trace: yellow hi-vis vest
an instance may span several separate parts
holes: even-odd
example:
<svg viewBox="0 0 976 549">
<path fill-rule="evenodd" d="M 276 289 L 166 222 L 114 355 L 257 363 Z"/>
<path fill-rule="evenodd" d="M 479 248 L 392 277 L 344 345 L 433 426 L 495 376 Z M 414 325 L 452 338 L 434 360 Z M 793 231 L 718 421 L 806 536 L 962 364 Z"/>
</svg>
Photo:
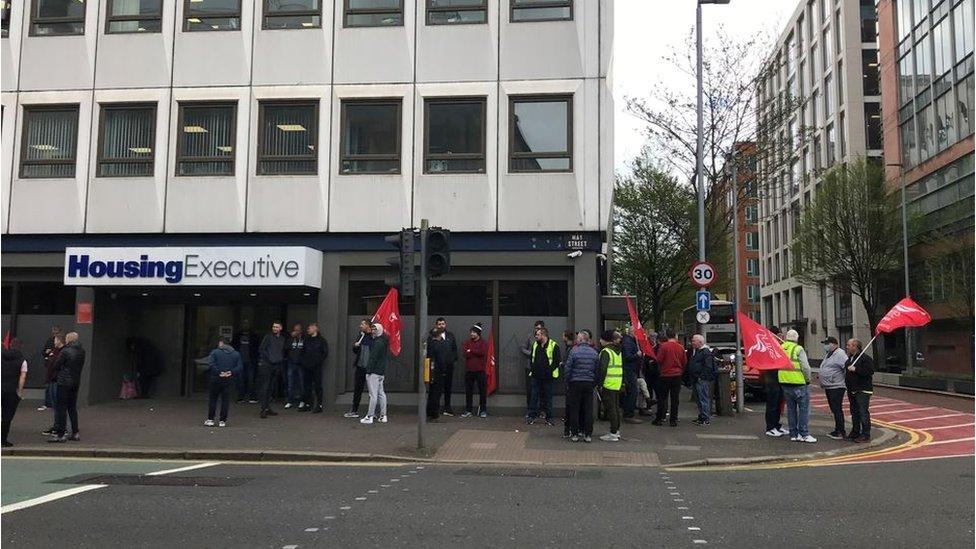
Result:
<svg viewBox="0 0 976 549">
<path fill-rule="evenodd" d="M 622 388 L 622 376 L 623 372 L 622 363 L 622 354 L 609 347 L 605 347 L 601 350 L 601 354 L 605 352 L 609 355 L 609 361 L 603 387 L 609 390 L 618 391 Z"/>
<path fill-rule="evenodd" d="M 545 351 L 548 361 L 550 367 L 553 367 L 554 363 L 554 350 L 556 347 L 556 342 L 550 338 L 546 346 Z M 538 341 L 534 341 L 532 346 L 531 353 L 531 358 L 533 365 L 535 361 L 536 351 L 539 346 Z M 559 368 L 552 368 L 552 375 L 553 379 L 557 379 L 559 376 Z M 531 375 L 531 369 L 530 371 L 530 377 Z"/>
<path fill-rule="evenodd" d="M 796 385 L 805 385 L 806 382 L 799 359 L 799 353 L 803 347 L 793 341 L 785 341 L 780 345 L 789 358 L 792 364 L 792 369 L 788 370 L 778 370 L 778 379 L 779 383 Z"/>
</svg>

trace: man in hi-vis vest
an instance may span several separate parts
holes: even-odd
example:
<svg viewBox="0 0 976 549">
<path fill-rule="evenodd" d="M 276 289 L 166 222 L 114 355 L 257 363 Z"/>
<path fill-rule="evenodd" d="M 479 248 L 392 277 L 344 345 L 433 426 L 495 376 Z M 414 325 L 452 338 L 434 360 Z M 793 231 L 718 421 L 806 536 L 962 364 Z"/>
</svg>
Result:
<svg viewBox="0 0 976 549">
<path fill-rule="evenodd" d="M 600 341 L 602 348 L 600 354 L 600 362 L 597 372 L 597 378 L 601 401 L 605 406 L 610 425 L 610 432 L 600 437 L 601 441 L 616 442 L 620 440 L 619 432 L 622 416 L 619 400 L 619 396 L 623 385 L 623 356 L 620 348 L 621 336 L 619 332 L 608 330 L 601 334 Z"/>
<path fill-rule="evenodd" d="M 778 370 L 777 376 L 785 397 L 790 437 L 792 441 L 814 443 L 818 440 L 810 435 L 808 427 L 810 401 L 809 386 L 811 371 L 806 351 L 798 344 L 799 336 L 798 331 L 790 329 L 787 333 L 785 341 L 781 345 L 783 350 L 791 362 L 791 368 Z"/>
<path fill-rule="evenodd" d="M 552 399 L 553 383 L 559 376 L 558 367 L 561 361 L 559 345 L 549 337 L 549 331 L 544 327 L 536 330 L 535 341 L 531 347 L 530 356 L 531 398 L 526 423 L 532 425 L 543 413 L 547 427 L 553 425 Z"/>
</svg>

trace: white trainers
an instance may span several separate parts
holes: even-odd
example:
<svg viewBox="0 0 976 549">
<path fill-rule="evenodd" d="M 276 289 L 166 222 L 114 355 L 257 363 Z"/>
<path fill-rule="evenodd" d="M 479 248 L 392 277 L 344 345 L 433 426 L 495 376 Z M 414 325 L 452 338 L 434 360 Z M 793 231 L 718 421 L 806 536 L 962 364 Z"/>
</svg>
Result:
<svg viewBox="0 0 976 549">
<path fill-rule="evenodd" d="M 363 424 L 373 424 L 374 420 L 372 416 L 367 416 L 360 419 L 360 423 Z"/>
<path fill-rule="evenodd" d="M 46 406 L 42 405 L 37 408 L 37 411 L 44 411 L 48 408 Z"/>
<path fill-rule="evenodd" d="M 797 440 L 800 441 L 807 443 L 816 443 L 817 439 L 811 435 L 807 435 L 802 437 L 798 437 Z"/>
<path fill-rule="evenodd" d="M 600 436 L 600 440 L 608 442 L 619 442 L 620 438 L 619 434 L 607 433 L 607 434 Z"/>
<path fill-rule="evenodd" d="M 350 412 L 346 412 L 344 415 L 345 418 L 358 418 L 360 417 L 358 413 L 359 412 L 355 412 L 351 411 Z"/>
<path fill-rule="evenodd" d="M 379 423 L 388 423 L 388 417 L 385 415 L 383 415 L 378 418 Z"/>
<path fill-rule="evenodd" d="M 222 428 L 225 427 L 226 427 L 227 423 L 224 421 L 220 421 L 218 424 L 218 426 Z"/>
<path fill-rule="evenodd" d="M 213 427 L 215 424 L 214 420 L 210 419 L 206 419 L 208 420 L 205 420 L 204 425 L 208 427 Z"/>
<path fill-rule="evenodd" d="M 290 402 L 289 402 L 284 405 L 285 410 L 286 409 L 289 409 L 294 405 Z"/>
<path fill-rule="evenodd" d="M 802 440 L 802 438 L 798 436 L 791 436 L 790 440 L 794 442 L 797 442 Z"/>
<path fill-rule="evenodd" d="M 790 433 L 789 429 L 783 427 L 779 427 L 781 428 L 778 428 L 778 433 L 779 431 L 780 435 L 789 435 Z"/>
<path fill-rule="evenodd" d="M 768 430 L 764 433 L 768 436 L 773 437 L 778 437 L 782 436 L 783 432 L 782 434 L 778 429 L 775 428 L 773 429 Z"/>
</svg>

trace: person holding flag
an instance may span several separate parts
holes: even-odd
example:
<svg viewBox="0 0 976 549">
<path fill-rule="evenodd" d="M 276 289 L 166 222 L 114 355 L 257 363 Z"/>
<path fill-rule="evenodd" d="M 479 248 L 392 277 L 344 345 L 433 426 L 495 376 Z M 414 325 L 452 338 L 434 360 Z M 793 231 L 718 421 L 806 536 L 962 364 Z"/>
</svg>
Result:
<svg viewBox="0 0 976 549">
<path fill-rule="evenodd" d="M 481 323 L 474 323 L 469 332 L 469 339 L 462 344 L 462 353 L 465 359 L 465 399 L 466 406 L 465 411 L 460 417 L 469 418 L 473 416 L 473 391 L 477 384 L 479 395 L 479 417 L 487 419 L 487 380 L 486 373 L 487 365 L 488 345 L 482 337 L 483 327 Z"/>
<path fill-rule="evenodd" d="M 849 403 L 852 427 L 847 440 L 858 443 L 864 443 L 870 441 L 871 425 L 869 408 L 870 398 L 873 393 L 873 384 L 874 362 L 870 356 L 863 353 L 863 345 L 860 340 L 853 338 L 847 341 L 845 348 L 849 358 L 846 363 L 845 382 Z"/>
</svg>

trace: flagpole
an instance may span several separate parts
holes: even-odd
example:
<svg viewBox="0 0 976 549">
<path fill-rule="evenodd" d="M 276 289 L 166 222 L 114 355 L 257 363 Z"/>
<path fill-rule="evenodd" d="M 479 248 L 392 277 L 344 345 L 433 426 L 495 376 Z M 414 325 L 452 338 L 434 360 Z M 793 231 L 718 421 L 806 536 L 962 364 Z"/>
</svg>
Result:
<svg viewBox="0 0 976 549">
<path fill-rule="evenodd" d="M 864 355 L 867 349 L 871 347 L 872 343 L 876 340 L 879 334 L 880 336 L 880 332 L 873 336 L 869 342 L 865 345 L 863 347 L 860 354 L 859 353 L 849 366 L 854 366 L 859 359 Z"/>
</svg>

